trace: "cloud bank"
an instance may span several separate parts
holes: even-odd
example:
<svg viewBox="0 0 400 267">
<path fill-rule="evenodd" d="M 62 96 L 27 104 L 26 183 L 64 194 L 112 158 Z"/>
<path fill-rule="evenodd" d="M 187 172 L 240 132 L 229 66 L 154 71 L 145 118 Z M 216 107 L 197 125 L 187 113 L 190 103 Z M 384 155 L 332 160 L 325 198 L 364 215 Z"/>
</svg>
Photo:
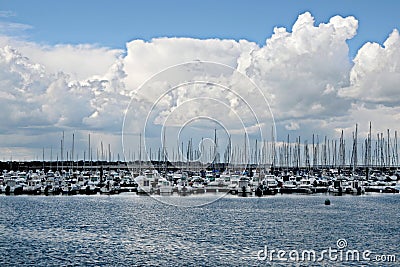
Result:
<svg viewBox="0 0 400 267">
<path fill-rule="evenodd" d="M 134 40 L 126 44 L 126 51 L 88 45 L 67 45 L 45 46 L 13 38 L 3 34 L 0 38 L 0 104 L 2 108 L 0 130 L 3 158 L 14 152 L 15 157 L 32 156 L 42 147 L 58 146 L 61 131 L 77 133 L 77 143 L 85 148 L 88 132 L 99 138 L 93 142 L 106 139 L 117 150 L 121 149 L 119 142 L 125 111 L 132 98 L 136 101 L 134 108 L 135 117 L 139 120 L 147 117 L 147 111 L 143 106 L 147 98 L 155 100 L 156 89 L 138 92 L 138 88 L 153 76 L 166 68 L 186 62 L 209 61 L 226 65 L 249 77 L 257 86 L 268 101 L 277 125 L 278 136 L 284 137 L 288 133 L 309 137 L 313 132 L 334 137 L 338 129 L 352 128 L 357 121 L 366 131 L 370 120 L 383 130 L 388 128 L 395 129 L 399 125 L 400 93 L 400 40 L 398 30 L 394 29 L 383 45 L 368 42 L 361 47 L 354 59 L 350 58 L 347 42 L 357 34 L 358 23 L 357 18 L 334 16 L 327 22 L 316 25 L 311 14 L 307 12 L 300 15 L 291 29 L 277 28 L 261 47 L 254 43 L 246 40 L 239 41 L 214 39 L 204 40 L 189 38 L 157 38 L 150 41 Z M 245 120 L 248 116 L 237 96 L 215 89 L 208 90 L 206 95 L 221 101 L 221 103 L 211 102 L 183 106 L 188 100 L 201 97 L 208 88 L 206 84 L 199 87 L 183 87 L 164 97 L 160 103 L 163 110 L 153 121 L 155 125 L 162 123 L 174 109 L 181 108 L 180 116 L 168 117 L 183 123 L 195 115 L 217 117 L 225 114 L 226 124 L 238 129 L 236 113 Z M 224 75 L 213 81 L 237 87 L 237 95 L 247 97 L 258 114 L 269 106 L 259 105 L 252 89 Z M 271 119 L 266 111 L 265 117 L 261 116 L 258 122 L 249 123 L 248 128 Z M 159 86 L 167 88 L 178 77 L 169 77 L 168 82 Z M 207 73 L 196 77 L 204 81 L 208 80 Z"/>
</svg>

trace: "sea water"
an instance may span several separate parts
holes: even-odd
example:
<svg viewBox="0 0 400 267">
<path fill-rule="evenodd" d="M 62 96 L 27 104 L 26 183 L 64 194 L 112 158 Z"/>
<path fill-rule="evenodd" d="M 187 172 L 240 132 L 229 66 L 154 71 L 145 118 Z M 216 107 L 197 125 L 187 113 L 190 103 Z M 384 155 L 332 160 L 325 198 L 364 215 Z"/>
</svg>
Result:
<svg viewBox="0 0 400 267">
<path fill-rule="evenodd" d="M 207 203 L 207 195 L 185 197 L 171 196 L 169 200 L 176 205 L 166 204 L 153 197 L 122 194 L 111 196 L 100 195 L 90 196 L 0 196 L 0 266 L 309 266 L 398 266 L 400 262 L 400 194 L 373 194 L 360 196 L 296 195 L 278 195 L 259 198 L 251 197 L 226 196 L 216 200 L 211 194 Z M 331 200 L 331 205 L 324 205 L 326 197 Z"/>
</svg>

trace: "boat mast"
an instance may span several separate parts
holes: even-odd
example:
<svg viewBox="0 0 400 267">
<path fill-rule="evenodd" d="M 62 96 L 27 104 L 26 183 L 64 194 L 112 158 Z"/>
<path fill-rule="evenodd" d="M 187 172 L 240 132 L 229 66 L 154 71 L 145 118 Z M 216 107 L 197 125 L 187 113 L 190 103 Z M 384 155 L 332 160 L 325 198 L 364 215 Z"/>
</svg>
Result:
<svg viewBox="0 0 400 267">
<path fill-rule="evenodd" d="M 74 132 L 72 135 L 72 144 L 71 159 L 71 163 L 72 173 L 74 169 L 74 163 L 73 165 L 74 157 Z"/>
<path fill-rule="evenodd" d="M 139 175 L 141 172 L 141 163 L 142 165 L 141 158 L 141 152 L 142 154 L 141 147 L 141 137 L 142 139 L 141 134 L 140 132 L 139 137 Z"/>
<path fill-rule="evenodd" d="M 353 144 L 353 173 L 356 171 L 357 163 L 358 163 L 357 160 L 358 156 L 357 155 L 357 142 L 358 128 L 358 124 L 356 124 L 355 135 L 354 133 Z"/>
<path fill-rule="evenodd" d="M 247 169 L 247 134 L 245 131 L 244 140 L 244 162 L 245 172 Z"/>
<path fill-rule="evenodd" d="M 108 147 L 108 162 L 111 162 L 111 147 L 109 142 Z"/>
<path fill-rule="evenodd" d="M 213 170 L 213 174 L 215 175 L 216 162 L 217 158 L 217 142 L 216 129 L 214 129 L 214 142 L 213 157 L 213 162 L 212 166 Z"/>
<path fill-rule="evenodd" d="M 163 134 L 162 152 L 163 155 L 164 171 L 165 178 L 167 178 L 167 164 L 166 147 L 166 143 L 165 145 L 166 140 L 165 133 L 166 129 L 164 129 Z M 182 158 L 183 156 L 183 149 L 182 151 Z"/>
<path fill-rule="evenodd" d="M 276 164 L 276 153 L 275 142 L 275 138 L 274 129 L 272 125 L 271 132 L 272 140 L 271 149 L 273 151 L 271 151 L 272 156 L 271 160 L 272 166 L 273 168 Z"/>
<path fill-rule="evenodd" d="M 64 130 L 62 134 L 61 147 L 61 159 L 62 165 L 61 169 L 63 172 L 64 168 L 63 170 L 64 166 L 64 146 L 65 142 L 64 135 Z"/>
<path fill-rule="evenodd" d="M 50 148 L 50 171 L 52 168 L 52 152 L 53 154 L 52 149 L 52 145 Z"/>
<path fill-rule="evenodd" d="M 372 125 L 370 121 L 369 128 L 368 145 L 368 158 L 367 156 L 368 161 L 367 166 L 370 167 L 371 167 L 372 163 L 372 141 L 371 143 L 372 135 Z"/>
<path fill-rule="evenodd" d="M 387 166 L 390 170 L 390 164 L 391 166 L 390 159 L 391 161 L 390 150 L 390 132 L 388 128 L 387 130 Z"/>
<path fill-rule="evenodd" d="M 395 131 L 395 151 L 394 153 L 395 159 L 396 169 L 398 166 L 398 153 L 397 138 L 397 131 Z"/>
</svg>

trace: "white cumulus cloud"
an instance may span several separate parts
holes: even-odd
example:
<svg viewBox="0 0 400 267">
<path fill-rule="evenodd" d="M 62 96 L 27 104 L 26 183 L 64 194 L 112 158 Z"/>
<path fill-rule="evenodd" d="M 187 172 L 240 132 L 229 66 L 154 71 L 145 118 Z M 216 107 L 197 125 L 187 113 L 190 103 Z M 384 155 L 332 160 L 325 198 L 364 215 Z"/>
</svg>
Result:
<svg viewBox="0 0 400 267">
<path fill-rule="evenodd" d="M 400 104 L 400 45 L 400 39 L 398 30 L 394 29 L 382 46 L 376 43 L 367 43 L 360 48 L 354 60 L 354 66 L 351 71 L 350 76 L 350 86 L 339 90 L 339 96 L 375 103 L 380 103 L 387 105 Z"/>
<path fill-rule="evenodd" d="M 127 43 L 126 51 L 91 45 L 42 45 L 12 38 L 5 35 L 0 36 L 0 103 L 3 111 L 0 116 L 2 136 L 0 146 L 17 147 L 20 143 L 27 147 L 28 139 L 43 143 L 46 138 L 31 138 L 64 131 L 81 131 L 80 142 L 86 142 L 85 136 L 89 132 L 95 132 L 117 142 L 126 110 L 132 98 L 130 116 L 135 133 L 141 132 L 140 125 L 146 118 L 152 105 L 157 101 L 156 111 L 150 118 L 153 125 L 149 130 L 156 132 L 160 124 L 179 125 L 196 117 L 209 117 L 231 127 L 232 133 L 240 133 L 239 129 L 254 129 L 260 127 L 270 130 L 270 107 L 277 124 L 278 130 L 308 135 L 313 131 L 334 134 L 336 129 L 353 127 L 355 122 L 366 123 L 370 120 L 379 120 L 379 127 L 396 126 L 400 95 L 400 40 L 398 31 L 394 30 L 382 46 L 375 43 L 366 43 L 351 61 L 347 42 L 357 34 L 358 22 L 354 17 L 333 16 L 328 22 L 317 25 L 309 12 L 300 15 L 291 29 L 275 28 L 273 33 L 262 46 L 246 40 L 237 41 L 216 39 L 202 40 L 191 38 L 155 38 L 150 41 L 136 40 Z M 162 71 L 169 67 L 186 62 L 215 62 L 220 64 L 204 71 L 194 63 L 184 71 Z M 178 82 L 194 80 L 205 82 L 174 88 Z M 140 86 L 160 71 L 158 78 L 139 90 Z M 239 72 L 247 75 L 258 87 L 244 81 Z M 270 106 L 263 101 L 265 96 Z M 231 68 L 218 68 L 225 65 Z"/>
</svg>

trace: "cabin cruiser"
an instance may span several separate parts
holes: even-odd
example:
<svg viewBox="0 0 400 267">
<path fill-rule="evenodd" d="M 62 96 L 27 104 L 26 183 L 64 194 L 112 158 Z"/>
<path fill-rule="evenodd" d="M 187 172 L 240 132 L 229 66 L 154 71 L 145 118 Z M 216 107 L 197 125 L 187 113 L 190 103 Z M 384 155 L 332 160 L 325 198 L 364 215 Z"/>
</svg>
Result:
<svg viewBox="0 0 400 267">
<path fill-rule="evenodd" d="M 278 182 L 275 177 L 274 175 L 267 174 L 263 177 L 265 178 L 259 184 L 257 188 L 257 194 L 258 196 L 267 195 L 273 195 L 277 193 L 278 191 Z"/>
<path fill-rule="evenodd" d="M 215 178 L 215 180 L 211 182 L 208 183 L 208 186 L 214 186 L 221 187 L 228 186 L 228 183 L 226 183 L 225 179 L 220 177 L 219 178 Z"/>
<path fill-rule="evenodd" d="M 151 179 L 144 175 L 139 175 L 134 179 L 136 184 L 138 185 L 137 190 L 137 194 L 148 194 L 148 195 L 153 193 L 153 189 L 151 185 Z"/>
<path fill-rule="evenodd" d="M 104 186 L 100 188 L 100 193 L 105 194 L 118 194 L 120 190 L 120 188 L 119 183 L 113 180 L 109 179 L 107 181 L 106 179 Z"/>
<path fill-rule="evenodd" d="M 228 188 L 231 194 L 237 194 L 238 192 L 238 188 L 239 184 L 240 176 L 236 174 L 232 174 L 230 178 L 230 185 L 229 183 Z"/>
<path fill-rule="evenodd" d="M 194 190 L 197 189 L 203 189 L 205 187 L 204 184 L 204 179 L 197 175 L 196 176 L 192 176 L 191 182 L 189 183 Z"/>
<path fill-rule="evenodd" d="M 312 189 L 315 179 L 315 178 L 306 177 L 302 177 L 300 180 L 297 188 L 299 193 L 308 193 L 306 194 L 312 193 L 311 187 Z"/>
<path fill-rule="evenodd" d="M 37 179 L 33 179 L 27 180 L 27 186 L 22 190 L 26 193 L 31 194 L 39 194 L 41 193 L 42 183 L 41 179 L 35 178 Z"/>
<path fill-rule="evenodd" d="M 3 189 L 6 194 L 22 194 L 24 186 L 26 186 L 25 181 L 23 178 L 18 178 L 18 176 L 14 176 L 8 177 L 4 179 L 5 185 Z"/>
<path fill-rule="evenodd" d="M 169 195 L 173 193 L 173 187 L 170 181 L 165 178 L 161 178 L 158 180 L 157 189 L 158 193 L 161 195 Z"/>
<path fill-rule="evenodd" d="M 241 176 L 239 179 L 238 183 L 238 187 L 237 191 L 239 196 L 251 196 L 252 192 L 252 190 L 250 186 L 250 179 L 246 176 Z"/>
<path fill-rule="evenodd" d="M 176 186 L 178 193 L 182 195 L 186 195 L 192 193 L 193 189 L 189 184 L 187 179 L 182 177 L 182 179 L 178 180 L 178 182 Z"/>
<path fill-rule="evenodd" d="M 292 175 L 291 175 L 284 180 L 282 184 L 281 193 L 292 193 L 296 191 L 298 186 L 299 186 L 299 182 L 297 181 L 297 177 Z"/>
</svg>

